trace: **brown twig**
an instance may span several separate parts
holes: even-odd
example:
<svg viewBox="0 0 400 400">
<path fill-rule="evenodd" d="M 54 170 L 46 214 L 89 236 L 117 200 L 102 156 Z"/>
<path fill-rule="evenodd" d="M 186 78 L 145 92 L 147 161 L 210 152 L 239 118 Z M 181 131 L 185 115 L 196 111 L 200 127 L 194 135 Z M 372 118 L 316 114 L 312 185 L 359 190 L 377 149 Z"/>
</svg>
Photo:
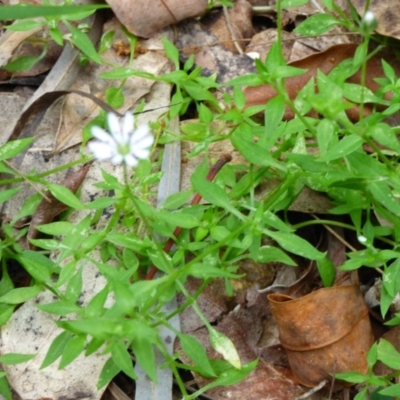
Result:
<svg viewBox="0 0 400 400">
<path fill-rule="evenodd" d="M 232 160 L 232 156 L 229 154 L 223 154 L 219 160 L 211 167 L 206 177 L 206 181 L 212 181 L 225 164 Z M 175 242 L 173 238 L 169 238 L 164 247 L 163 250 L 166 254 L 170 251 Z M 146 277 L 146 280 L 152 280 L 158 270 L 156 266 L 152 266 Z M 201 198 L 201 194 L 195 193 L 189 205 L 194 205 L 199 204 Z M 173 233 L 174 238 L 178 237 L 182 230 L 182 227 L 176 227 Z"/>
</svg>

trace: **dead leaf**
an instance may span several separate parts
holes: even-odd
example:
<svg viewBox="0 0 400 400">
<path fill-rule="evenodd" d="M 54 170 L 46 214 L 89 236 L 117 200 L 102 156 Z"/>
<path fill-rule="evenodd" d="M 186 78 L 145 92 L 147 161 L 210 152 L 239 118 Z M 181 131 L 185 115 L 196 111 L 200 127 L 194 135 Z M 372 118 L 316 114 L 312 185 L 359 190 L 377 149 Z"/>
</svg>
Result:
<svg viewBox="0 0 400 400">
<path fill-rule="evenodd" d="M 287 78 L 285 82 L 287 92 L 292 100 L 296 97 L 297 93 L 304 87 L 311 78 L 316 78 L 318 69 L 327 75 L 336 65 L 345 60 L 353 57 L 357 47 L 357 44 L 342 44 L 331 47 L 323 52 L 314 54 L 301 60 L 298 60 L 289 64 L 291 66 L 308 70 L 300 76 Z M 385 59 L 394 69 L 397 75 L 400 75 L 400 63 L 396 60 L 394 55 L 387 52 L 380 52 L 370 59 L 367 64 L 367 74 L 366 87 L 374 92 L 378 90 L 380 86 L 374 80 L 379 77 L 384 77 L 384 73 L 382 68 L 381 59 Z M 254 87 L 247 87 L 244 91 L 246 98 L 246 107 L 265 104 L 277 94 L 275 90 L 269 85 L 263 85 Z M 360 73 L 359 71 L 346 81 L 350 83 L 360 83 Z M 354 120 L 358 119 L 358 110 L 352 109 L 348 110 L 350 118 Z M 294 117 L 293 112 L 287 107 L 284 118 L 289 119 Z"/>
<path fill-rule="evenodd" d="M 324 380 L 332 381 L 332 374 L 341 372 L 354 371 L 366 373 L 368 369 L 366 355 L 374 340 L 368 314 L 368 309 L 360 292 L 357 285 L 346 285 L 319 289 L 303 297 L 297 299 L 281 294 L 270 294 L 268 298 L 272 312 L 279 328 L 280 342 L 286 350 L 292 371 L 303 385 L 312 387 L 317 385 Z M 336 381 L 334 386 L 339 388 L 346 384 Z"/>
<path fill-rule="evenodd" d="M 46 192 L 46 198 L 43 198 L 39 204 L 32 218 L 27 235 L 28 244 L 31 249 L 35 249 L 36 247 L 30 243 L 30 239 L 36 239 L 41 233 L 37 230 L 37 226 L 49 223 L 53 221 L 55 217 L 59 215 L 68 208 L 65 204 L 56 199 L 50 192 Z M 90 167 L 91 163 L 87 163 L 76 172 L 67 174 L 67 175 L 61 184 L 75 193 L 81 185 Z"/>
<path fill-rule="evenodd" d="M 221 44 L 218 36 L 205 26 L 206 22 L 197 21 L 192 19 L 179 24 L 176 28 L 177 34 L 176 46 L 181 50 L 181 56 L 185 59 L 193 54 L 196 66 L 202 66 L 202 74 L 208 76 L 216 73 L 218 82 L 226 82 L 235 77 L 255 71 L 254 60 L 244 54 L 236 54 L 228 50 Z"/>
<path fill-rule="evenodd" d="M 244 50 L 246 43 L 254 34 L 254 30 L 252 22 L 252 6 L 245 0 L 237 0 L 232 7 L 228 8 L 228 14 L 224 13 L 223 10 L 219 10 L 206 19 L 203 23 L 218 39 L 219 43 L 234 53 L 239 53 L 237 46 Z"/>
<path fill-rule="evenodd" d="M 128 0 L 106 0 L 111 7 L 117 17 L 126 27 L 129 31 L 140 37 L 148 38 L 154 35 L 162 28 L 172 24 L 176 24 L 185 19 L 201 15 L 205 10 L 208 4 L 207 0 L 154 0 L 150 2 L 147 0 L 138 0 L 134 1 Z"/>
</svg>

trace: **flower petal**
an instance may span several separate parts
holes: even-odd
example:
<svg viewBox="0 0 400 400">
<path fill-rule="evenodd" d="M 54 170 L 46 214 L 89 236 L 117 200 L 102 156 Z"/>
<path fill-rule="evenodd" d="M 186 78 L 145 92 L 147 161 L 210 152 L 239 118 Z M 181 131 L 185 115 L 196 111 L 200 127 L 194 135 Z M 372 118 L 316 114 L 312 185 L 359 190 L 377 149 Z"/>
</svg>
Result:
<svg viewBox="0 0 400 400">
<path fill-rule="evenodd" d="M 127 166 L 134 167 L 138 165 L 138 160 L 130 154 L 129 154 L 125 156 L 124 160 Z"/>
<path fill-rule="evenodd" d="M 147 124 L 143 124 L 139 126 L 138 126 L 133 133 L 131 138 L 131 142 L 133 141 L 138 142 L 142 140 L 144 138 L 148 136 L 148 137 L 153 137 L 150 132 L 150 128 Z"/>
<path fill-rule="evenodd" d="M 116 114 L 112 112 L 109 112 L 107 120 L 111 135 L 117 143 L 121 143 L 122 138 L 121 131 L 120 123 L 118 118 Z"/>
<path fill-rule="evenodd" d="M 113 139 L 106 131 L 99 127 L 95 126 L 94 125 L 91 129 L 91 132 L 92 136 L 99 140 L 99 141 L 107 143 L 111 143 L 113 140 Z"/>
<path fill-rule="evenodd" d="M 129 111 L 128 110 L 125 114 L 121 123 L 121 131 L 122 137 L 125 143 L 129 143 L 129 138 L 132 133 L 133 129 L 134 119 L 133 114 Z"/>
<path fill-rule="evenodd" d="M 150 154 L 150 150 L 149 149 L 137 148 L 132 151 L 132 155 L 139 159 L 146 159 L 148 158 Z"/>
<path fill-rule="evenodd" d="M 123 162 L 124 158 L 123 156 L 117 153 L 116 154 L 115 153 L 111 159 L 111 163 L 115 165 L 120 164 Z"/>
<path fill-rule="evenodd" d="M 97 141 L 92 141 L 88 143 L 88 147 L 89 149 L 94 155 L 98 160 L 104 160 L 112 157 L 115 153 L 115 151 L 113 147 L 103 142 Z"/>
</svg>

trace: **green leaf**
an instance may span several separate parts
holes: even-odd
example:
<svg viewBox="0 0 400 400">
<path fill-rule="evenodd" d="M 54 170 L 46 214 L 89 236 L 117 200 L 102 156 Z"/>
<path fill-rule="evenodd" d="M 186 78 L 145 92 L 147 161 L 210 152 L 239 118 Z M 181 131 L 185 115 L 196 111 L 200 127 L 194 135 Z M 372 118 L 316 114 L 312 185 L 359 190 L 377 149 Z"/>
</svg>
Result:
<svg viewBox="0 0 400 400">
<path fill-rule="evenodd" d="M 224 357 L 224 359 L 230 363 L 234 367 L 241 370 L 241 365 L 240 358 L 234 345 L 230 339 L 210 326 L 207 326 L 208 332 L 209 332 L 210 342 L 213 348 Z"/>
<path fill-rule="evenodd" d="M 37 56 L 23 56 L 16 59 L 10 62 L 4 66 L 2 68 L 10 72 L 21 71 L 25 71 L 29 70 L 47 54 L 48 45 L 44 45 L 43 50 L 41 54 Z"/>
<path fill-rule="evenodd" d="M 154 350 L 153 346 L 151 342 L 145 338 L 141 338 L 133 340 L 132 345 L 136 359 L 139 364 L 145 372 L 150 378 L 153 382 L 157 382 L 157 377 L 155 357 Z"/>
<path fill-rule="evenodd" d="M 9 353 L 4 355 L 0 356 L 0 362 L 7 365 L 14 365 L 26 362 L 32 359 L 37 355 L 35 354 L 27 354 L 13 353 Z"/>
<path fill-rule="evenodd" d="M 112 352 L 112 358 L 115 364 L 127 375 L 133 379 L 137 379 L 133 366 L 133 362 L 125 345 L 122 341 L 118 341 L 113 344 L 112 349 L 111 354 Z"/>
<path fill-rule="evenodd" d="M 340 158 L 344 157 L 354 152 L 360 148 L 364 140 L 359 136 L 355 134 L 350 134 L 352 135 L 347 136 L 342 139 L 337 143 L 332 146 L 326 154 L 318 159 L 319 162 L 326 162 L 334 160 Z"/>
<path fill-rule="evenodd" d="M 390 211 L 396 215 L 400 215 L 400 204 L 398 200 L 385 182 L 373 182 L 367 186 L 369 190 L 374 198 L 376 200 L 380 203 Z"/>
<path fill-rule="evenodd" d="M 111 358 L 106 361 L 100 374 L 99 379 L 97 384 L 97 388 L 100 389 L 108 384 L 121 370 L 114 361 L 111 356 Z"/>
<path fill-rule="evenodd" d="M 6 377 L 4 372 L 0 372 L 0 394 L 7 400 L 12 400 L 12 393 Z"/>
<path fill-rule="evenodd" d="M 159 212 L 156 217 L 174 227 L 181 227 L 187 229 L 191 229 L 197 227 L 200 223 L 199 219 L 192 215 L 184 212 L 184 211 L 179 210 L 172 212 Z"/>
<path fill-rule="evenodd" d="M 335 279 L 336 271 L 334 266 L 331 260 L 326 257 L 323 258 L 318 260 L 317 261 L 317 265 L 319 273 L 323 283 L 324 287 L 328 287 L 332 286 Z"/>
<path fill-rule="evenodd" d="M 240 152 L 246 160 L 256 165 L 266 166 L 270 166 L 277 169 L 282 170 L 283 166 L 277 161 L 273 158 L 269 152 L 258 144 L 253 142 L 252 137 L 246 133 L 240 130 L 240 128 L 234 131 L 231 137 L 232 143 L 236 150 Z"/>
<path fill-rule="evenodd" d="M 84 209 L 86 208 L 70 189 L 62 185 L 50 183 L 48 183 L 47 186 L 49 190 L 54 197 L 61 202 L 74 209 Z"/>
<path fill-rule="evenodd" d="M 285 105 L 283 96 L 276 96 L 268 101 L 265 107 L 265 135 L 268 137 L 274 136 L 274 134 L 278 126 L 281 122 L 284 115 L 285 109 Z"/>
<path fill-rule="evenodd" d="M 56 221 L 58 222 L 54 222 L 47 224 L 39 225 L 35 228 L 41 232 L 50 235 L 59 236 L 67 234 L 74 228 L 74 224 L 70 222 L 66 221 Z"/>
<path fill-rule="evenodd" d="M 69 281 L 66 288 L 65 293 L 65 295 L 66 299 L 72 303 L 76 302 L 79 298 L 81 294 L 82 290 L 83 281 L 82 276 L 82 268 L 80 268 L 76 273 Z"/>
<path fill-rule="evenodd" d="M 267 245 L 259 248 L 258 252 L 257 257 L 254 261 L 262 263 L 278 262 L 293 266 L 297 266 L 297 264 L 284 252 L 280 249 L 272 246 Z"/>
<path fill-rule="evenodd" d="M 41 282 L 45 282 L 50 280 L 51 274 L 50 272 L 54 265 L 52 261 L 42 254 L 37 252 L 27 250 L 23 253 L 20 254 L 15 257 L 26 270 L 36 281 Z"/>
<path fill-rule="evenodd" d="M 62 354 L 69 340 L 70 340 L 71 334 L 70 332 L 65 331 L 61 333 L 55 338 L 50 346 L 48 351 L 43 362 L 40 367 L 40 369 L 43 369 L 50 365 L 58 359 Z"/>
<path fill-rule="evenodd" d="M 233 385 L 241 381 L 247 377 L 256 367 L 258 363 L 258 360 L 254 360 L 254 361 L 244 366 L 240 369 L 236 369 L 232 368 L 224 371 L 219 375 L 217 379 L 208 384 L 204 386 L 198 391 L 197 390 L 196 395 L 203 393 L 212 388 L 220 386 L 228 386 Z"/>
<path fill-rule="evenodd" d="M 88 5 L 81 5 L 69 6 L 63 5 L 61 8 L 59 5 L 53 6 L 40 6 L 25 4 L 19 4 L 15 5 L 7 6 L 2 4 L 1 9 L 0 20 L 11 20 L 29 18 L 40 17 L 61 16 L 65 15 L 66 16 L 75 14 L 79 13 L 83 11 L 93 11 L 93 13 L 96 9 L 111 8 L 107 5 L 98 4 Z"/>
<path fill-rule="evenodd" d="M 396 349 L 391 343 L 384 339 L 380 339 L 377 346 L 377 358 L 383 363 L 389 367 L 396 370 L 400 370 L 400 353 Z"/>
<path fill-rule="evenodd" d="M 20 153 L 32 143 L 34 139 L 32 138 L 24 138 L 26 139 L 22 139 L 10 141 L 0 146 L 0 160 L 5 160 L 14 157 Z"/>
<path fill-rule="evenodd" d="M 184 205 L 192 196 L 192 191 L 190 190 L 186 190 L 169 195 L 163 204 L 162 207 L 166 209 L 176 209 Z"/>
<path fill-rule="evenodd" d="M 333 28 L 335 26 L 341 24 L 339 20 L 329 14 L 316 14 L 310 16 L 303 22 L 294 30 L 298 34 L 306 36 L 317 36 L 326 32 Z"/>
<path fill-rule="evenodd" d="M 242 220 L 245 217 L 231 204 L 226 192 L 219 186 L 216 183 L 208 181 L 202 177 L 200 170 L 196 170 L 193 174 L 191 178 L 192 184 L 195 190 L 206 200 L 215 205 L 223 208 L 235 215 Z"/>
<path fill-rule="evenodd" d="M 369 376 L 358 372 L 345 372 L 343 373 L 338 373 L 334 376 L 338 379 L 353 383 L 362 383 L 367 381 Z"/>
<path fill-rule="evenodd" d="M 221 268 L 202 262 L 204 263 L 195 263 L 190 265 L 187 269 L 187 273 L 197 278 L 204 279 L 222 277 L 226 278 L 235 279 L 242 277 L 244 275 L 238 275 Z"/>
<path fill-rule="evenodd" d="M 389 396 L 393 396 L 398 398 L 398 397 L 400 393 L 400 383 L 396 384 L 394 384 L 386 388 L 379 391 L 378 393 L 382 395 Z"/>
<path fill-rule="evenodd" d="M 89 318 L 96 317 L 100 316 L 100 315 L 104 309 L 104 304 L 107 299 L 109 291 L 109 285 L 105 285 L 105 287 L 94 296 L 86 307 L 85 310 L 85 317 Z"/>
<path fill-rule="evenodd" d="M 199 373 L 206 377 L 215 377 L 216 375 L 211 365 L 206 352 L 202 345 L 198 341 L 198 340 L 191 336 L 186 334 L 179 334 L 179 339 L 183 350 L 188 357 L 193 361 L 195 366 L 199 369 Z"/>
<path fill-rule="evenodd" d="M 294 234 L 283 232 L 273 232 L 268 230 L 264 230 L 265 234 L 266 234 L 276 241 L 282 248 L 290 252 L 311 260 L 317 260 L 321 259 L 325 257 L 325 253 L 320 252 L 307 241 Z"/>
<path fill-rule="evenodd" d="M 82 31 L 70 24 L 65 20 L 64 23 L 70 31 L 72 35 L 72 43 L 80 50 L 90 59 L 98 64 L 102 64 L 102 61 L 95 48 L 93 44 L 86 34 L 85 35 Z"/>
<path fill-rule="evenodd" d="M 4 190 L 4 188 L 0 193 L 0 204 L 1 204 L 8 200 L 18 193 L 21 190 L 22 186 L 20 186 L 18 187 Z"/>
<path fill-rule="evenodd" d="M 308 0 L 282 0 L 281 4 L 281 8 L 289 8 L 298 7 L 308 3 L 310 1 Z"/>
<path fill-rule="evenodd" d="M 115 233 L 107 235 L 106 239 L 115 245 L 125 247 L 133 250 L 134 251 L 140 252 L 149 247 L 149 244 L 145 244 L 143 240 L 136 237 L 130 236 L 127 234 L 118 233 Z"/>
<path fill-rule="evenodd" d="M 4 295 L 0 297 L 0 303 L 11 304 L 19 304 L 27 301 L 33 298 L 42 291 L 42 288 L 38 286 L 33 286 L 31 287 L 25 287 L 13 289 Z"/>
<path fill-rule="evenodd" d="M 258 86 L 263 84 L 264 82 L 260 77 L 259 75 L 255 74 L 246 74 L 248 75 L 241 76 L 234 78 L 226 83 L 227 86 L 233 86 L 233 87 L 237 86 L 241 87 L 246 86 Z"/>
<path fill-rule="evenodd" d="M 162 40 L 163 45 L 167 56 L 174 64 L 176 69 L 179 70 L 180 68 L 179 51 L 176 46 L 165 37 L 163 37 Z"/>
<path fill-rule="evenodd" d="M 66 301 L 56 301 L 56 302 L 45 304 L 40 304 L 36 305 L 37 308 L 47 313 L 63 316 L 65 316 L 72 313 L 81 314 L 82 309 L 76 304 L 71 303 Z"/>
<path fill-rule="evenodd" d="M 63 351 L 59 366 L 59 369 L 63 369 L 76 359 L 85 349 L 86 345 L 86 335 L 80 336 L 74 336 L 70 338 L 65 347 Z"/>
<path fill-rule="evenodd" d="M 16 21 L 12 24 L 7 26 L 4 26 L 5 29 L 13 31 L 28 31 L 32 30 L 36 28 L 42 27 L 46 23 L 43 21 L 25 20 L 27 21 Z"/>
<path fill-rule="evenodd" d="M 124 103 L 124 96 L 122 92 L 121 88 L 117 88 L 114 87 L 107 89 L 105 97 L 106 97 L 106 102 L 114 108 L 120 108 Z"/>
</svg>

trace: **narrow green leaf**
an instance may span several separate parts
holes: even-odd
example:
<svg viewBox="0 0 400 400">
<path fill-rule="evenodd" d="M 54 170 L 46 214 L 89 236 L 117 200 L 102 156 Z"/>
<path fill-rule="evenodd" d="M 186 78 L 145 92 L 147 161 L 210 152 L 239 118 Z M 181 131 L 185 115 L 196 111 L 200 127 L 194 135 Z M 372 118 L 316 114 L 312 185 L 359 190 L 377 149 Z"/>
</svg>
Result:
<svg viewBox="0 0 400 400">
<path fill-rule="evenodd" d="M 241 370 L 241 365 L 240 358 L 234 345 L 232 341 L 228 337 L 221 333 L 216 330 L 210 326 L 207 326 L 208 330 L 211 344 L 214 349 L 219 353 L 223 355 L 224 359 L 230 363 L 234 367 Z"/>
<path fill-rule="evenodd" d="M 325 253 L 320 252 L 308 242 L 300 237 L 294 234 L 283 232 L 273 232 L 268 230 L 264 230 L 265 233 L 277 242 L 284 249 L 290 252 L 312 260 L 316 260 L 321 259 L 325 257 Z"/>
<path fill-rule="evenodd" d="M 61 202 L 74 209 L 84 209 L 86 208 L 71 190 L 66 187 L 62 185 L 49 183 L 47 186 L 49 190 L 54 197 Z"/>
<path fill-rule="evenodd" d="M 80 50 L 90 59 L 98 64 L 102 64 L 102 61 L 89 37 L 77 28 L 70 24 L 65 20 L 64 23 L 70 31 L 72 35 L 72 41 L 75 46 Z"/>
<path fill-rule="evenodd" d="M 324 163 L 330 161 L 336 160 L 336 159 L 344 157 L 354 152 L 360 148 L 364 140 L 359 136 L 355 134 L 351 135 L 347 136 L 342 139 L 337 143 L 332 146 L 326 154 L 318 159 L 317 160 Z"/>
<path fill-rule="evenodd" d="M 340 21 L 331 15 L 329 14 L 322 14 L 318 14 L 312 15 L 305 19 L 305 21 L 300 24 L 294 31 L 300 35 L 309 36 L 317 36 L 324 33 L 328 31 L 337 25 L 340 25 Z"/>
<path fill-rule="evenodd" d="M 396 349 L 391 343 L 384 339 L 380 339 L 377 346 L 377 358 L 383 363 L 389 367 L 396 370 L 400 370 L 400 353 Z"/>
<path fill-rule="evenodd" d="M 133 366 L 133 362 L 125 345 L 122 341 L 118 341 L 113 344 L 112 351 L 112 358 L 115 364 L 127 375 L 133 379 L 137 379 Z"/>
<path fill-rule="evenodd" d="M 319 273 L 323 283 L 324 287 L 328 287 L 332 286 L 335 279 L 335 272 L 336 274 L 335 268 L 331 260 L 326 257 L 323 258 L 318 260 L 317 261 L 317 265 Z"/>
<path fill-rule="evenodd" d="M 3 5 L 1 7 L 0 20 L 11 20 L 28 18 L 41 17 L 60 16 L 64 15 L 66 16 L 75 14 L 84 11 L 93 11 L 93 13 L 96 9 L 111 8 L 107 5 L 100 4 L 86 5 L 79 5 L 69 6 L 63 5 L 61 8 L 59 5 L 53 6 L 39 6 L 27 4 L 18 4 L 16 5 L 9 5 L 11 6 Z"/>
<path fill-rule="evenodd" d="M 191 336 L 186 334 L 179 334 L 179 339 L 183 350 L 188 357 L 194 362 L 195 366 L 199 368 L 201 374 L 207 377 L 215 377 L 216 375 L 211 365 L 206 352 L 202 345 L 198 341 L 198 340 Z"/>
<path fill-rule="evenodd" d="M 32 359 L 37 355 L 35 354 L 27 354 L 13 353 L 10 353 L 0 356 L 0 362 L 7 365 L 15 365 L 17 364 L 26 362 Z"/>
<path fill-rule="evenodd" d="M 111 357 L 106 361 L 100 374 L 99 379 L 97 384 L 97 388 L 100 389 L 107 385 L 121 370 Z"/>
<path fill-rule="evenodd" d="M 63 369 L 76 359 L 85 349 L 86 343 L 86 336 L 82 335 L 83 336 L 75 336 L 70 338 L 63 351 L 59 366 L 59 369 Z"/>
<path fill-rule="evenodd" d="M 22 186 L 20 186 L 18 187 L 4 190 L 4 188 L 0 193 L 0 204 L 3 203 L 11 198 L 21 190 Z"/>
<path fill-rule="evenodd" d="M 4 295 L 0 297 L 0 303 L 11 304 L 19 304 L 29 300 L 33 298 L 42 291 L 42 288 L 38 286 L 33 286 L 31 287 L 25 287 L 13 289 Z"/>
<path fill-rule="evenodd" d="M 388 186 L 385 182 L 373 182 L 368 185 L 368 188 L 372 194 L 375 200 L 376 200 L 380 203 L 390 211 L 396 215 L 400 215 L 400 205 L 399 200 L 394 195 L 392 190 Z"/>
<path fill-rule="evenodd" d="M 71 334 L 70 332 L 65 331 L 61 333 L 53 340 L 53 341 L 49 348 L 49 349 L 41 366 L 40 365 L 40 369 L 43 369 L 50 365 L 58 359 L 62 354 L 69 340 L 70 340 Z"/>
<path fill-rule="evenodd" d="M 21 139 L 10 141 L 0 146 L 0 160 L 5 160 L 13 157 L 19 154 L 33 142 L 33 138 L 24 138 L 26 139 Z"/>
</svg>

